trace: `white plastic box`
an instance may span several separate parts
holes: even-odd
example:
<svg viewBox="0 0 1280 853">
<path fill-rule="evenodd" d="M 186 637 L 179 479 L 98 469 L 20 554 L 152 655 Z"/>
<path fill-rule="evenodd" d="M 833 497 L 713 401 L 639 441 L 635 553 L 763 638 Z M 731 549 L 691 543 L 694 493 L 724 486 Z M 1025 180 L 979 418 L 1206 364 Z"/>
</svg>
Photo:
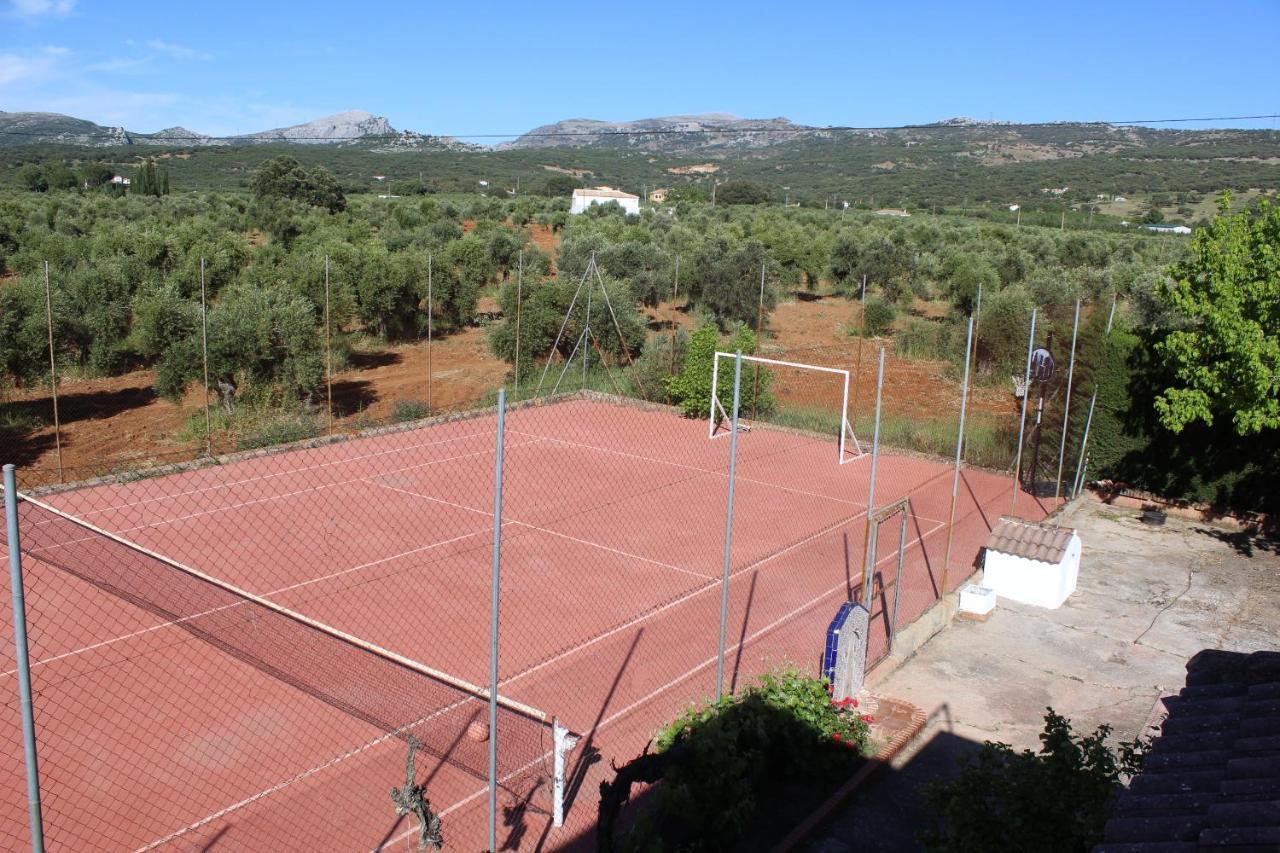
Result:
<svg viewBox="0 0 1280 853">
<path fill-rule="evenodd" d="M 960 590 L 959 605 L 961 612 L 981 616 L 986 616 L 995 608 L 997 598 L 995 590 L 986 587 L 969 584 Z"/>
</svg>

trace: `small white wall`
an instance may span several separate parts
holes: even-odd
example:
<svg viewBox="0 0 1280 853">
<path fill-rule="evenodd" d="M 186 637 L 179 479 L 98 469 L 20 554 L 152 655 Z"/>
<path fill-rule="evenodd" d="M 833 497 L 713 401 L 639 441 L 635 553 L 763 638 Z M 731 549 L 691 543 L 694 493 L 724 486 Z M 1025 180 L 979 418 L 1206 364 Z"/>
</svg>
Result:
<svg viewBox="0 0 1280 853">
<path fill-rule="evenodd" d="M 1078 579 L 1081 541 L 1078 535 L 1073 535 L 1061 561 L 1055 564 L 1010 555 L 1002 552 L 989 550 L 985 551 L 983 586 L 994 590 L 998 596 L 1019 602 L 1052 609 L 1059 608 L 1076 589 Z"/>
</svg>

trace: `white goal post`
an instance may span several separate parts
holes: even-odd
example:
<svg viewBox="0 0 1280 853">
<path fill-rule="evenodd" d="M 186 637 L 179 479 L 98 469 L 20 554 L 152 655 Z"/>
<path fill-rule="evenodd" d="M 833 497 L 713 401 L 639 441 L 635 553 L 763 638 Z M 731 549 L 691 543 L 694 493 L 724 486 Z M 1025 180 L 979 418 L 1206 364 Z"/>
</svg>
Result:
<svg viewBox="0 0 1280 853">
<path fill-rule="evenodd" d="M 742 362 L 832 374 L 840 377 L 842 388 L 840 407 L 840 425 L 838 439 L 838 463 L 842 464 L 864 454 L 863 453 L 848 416 L 850 377 L 848 370 L 754 356 L 742 355 Z M 737 353 L 717 351 L 713 363 L 711 397 L 709 407 L 708 437 L 712 439 L 718 437 L 717 426 L 720 421 L 732 422 L 731 413 L 726 412 L 718 397 L 719 383 L 719 366 L 722 359 L 735 360 Z"/>
</svg>

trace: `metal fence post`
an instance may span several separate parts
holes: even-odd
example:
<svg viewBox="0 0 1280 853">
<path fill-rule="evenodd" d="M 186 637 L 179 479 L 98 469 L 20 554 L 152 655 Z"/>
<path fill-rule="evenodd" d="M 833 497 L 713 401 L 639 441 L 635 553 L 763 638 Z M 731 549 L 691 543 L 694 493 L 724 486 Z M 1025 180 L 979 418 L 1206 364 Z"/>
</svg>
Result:
<svg viewBox="0 0 1280 853">
<path fill-rule="evenodd" d="M 967 410 L 967 395 L 969 383 L 970 357 L 974 325 L 974 319 L 972 314 L 969 319 L 966 339 L 965 358 L 962 385 L 962 395 L 959 426 L 956 444 L 955 467 L 951 496 L 947 538 L 944 560 L 942 584 L 942 592 L 945 596 L 948 586 L 950 557 L 951 557 L 958 490 L 962 460 L 963 441 Z"/>
<path fill-rule="evenodd" d="M 1072 499 L 1078 494 L 1082 486 L 1082 473 L 1086 458 L 1087 445 L 1097 397 L 1096 389 L 1092 395 L 1081 445 L 1078 462 L 1072 493 Z"/>
<path fill-rule="evenodd" d="M 1060 442 L 1059 461 L 1057 475 L 1055 482 L 1055 501 L 1060 497 L 1065 456 L 1065 446 L 1069 422 L 1074 367 L 1081 302 L 1077 298 L 1075 310 L 1069 366 L 1064 405 L 1064 414 Z"/>
<path fill-rule="evenodd" d="M 431 253 L 428 254 L 427 312 L 428 325 L 427 356 L 428 387 L 427 406 L 428 414 L 434 414 L 433 385 L 433 280 L 433 258 Z"/>
<path fill-rule="evenodd" d="M 506 401 L 505 388 L 499 388 L 497 406 L 496 445 L 494 483 L 494 510 L 491 585 L 490 663 L 488 728 L 488 850 L 496 850 L 497 771 L 497 712 L 499 644 L 499 616 L 504 447 L 505 443 L 505 409 Z"/>
<path fill-rule="evenodd" d="M 206 427 L 206 454 L 212 457 L 212 429 L 211 424 L 209 370 L 208 366 L 207 303 L 205 273 L 205 259 L 201 256 L 200 265 L 201 318 L 201 335 L 204 390 L 204 407 Z"/>
<path fill-rule="evenodd" d="M 523 260 L 523 251 L 519 251 L 518 259 L 516 305 L 514 375 L 514 386 L 516 398 L 520 400 L 519 384 L 520 356 L 521 310 L 522 294 Z"/>
<path fill-rule="evenodd" d="M 51 299 L 51 289 L 49 267 L 49 263 L 44 261 L 44 280 L 46 300 L 46 312 L 52 407 L 59 483 L 64 480 L 64 475 L 60 433 L 60 421 L 58 403 L 57 381 Z"/>
<path fill-rule="evenodd" d="M 731 425 L 727 507 L 726 512 L 725 539 L 722 578 L 720 622 L 717 661 L 717 701 L 723 698 L 723 690 L 729 579 L 730 574 L 736 467 L 741 378 L 742 352 L 737 350 L 735 357 L 735 371 Z M 712 406 L 714 411 L 714 400 Z"/>
<path fill-rule="evenodd" d="M 1026 364 L 1023 389 L 1023 402 L 1021 412 L 1019 433 L 1013 475 L 1013 493 L 1011 501 L 1011 515 L 1016 512 L 1016 505 L 1020 483 L 1020 467 L 1025 429 L 1025 423 L 1030 390 L 1029 383 L 1031 360 L 1034 344 L 1034 339 L 1037 309 L 1033 308 L 1031 315 Z"/>
<path fill-rule="evenodd" d="M 885 349 L 881 347 L 879 357 L 873 436 L 871 465 L 868 494 L 866 540 L 867 552 L 864 569 L 866 589 L 869 591 L 875 563 L 874 548 L 871 541 L 872 519 L 875 509 L 875 493 L 878 464 L 879 437 L 881 417 L 881 404 L 885 358 Z"/>
<path fill-rule="evenodd" d="M 17 496 L 15 470 L 11 463 L 2 467 L 12 603 L 15 652 L 21 710 L 21 720 L 25 758 L 31 841 L 33 852 L 42 853 L 44 848 L 42 814 L 31 689 L 24 593 L 17 509 Z"/>
<path fill-rule="evenodd" d="M 325 346 L 328 431 L 332 433 L 333 423 L 332 370 L 331 326 L 330 301 L 330 259 L 327 254 L 324 259 L 324 300 Z"/>
</svg>

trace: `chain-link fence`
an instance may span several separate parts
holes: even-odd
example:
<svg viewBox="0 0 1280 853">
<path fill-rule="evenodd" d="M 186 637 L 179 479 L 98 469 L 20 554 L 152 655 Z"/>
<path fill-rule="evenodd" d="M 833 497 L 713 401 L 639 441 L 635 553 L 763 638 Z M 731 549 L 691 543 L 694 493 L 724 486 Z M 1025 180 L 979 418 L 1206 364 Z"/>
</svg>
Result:
<svg viewBox="0 0 1280 853">
<path fill-rule="evenodd" d="M 347 417 L 329 434 L 236 453 L 211 410 L 209 441 L 138 460 L 126 471 L 62 469 L 63 487 L 46 470 L 19 470 L 18 521 L 25 607 L 44 834 L 49 846 L 99 849 L 194 848 L 217 843 L 283 849 L 408 849 L 437 815 L 449 847 L 514 849 L 563 846 L 592 835 L 598 784 L 679 711 L 784 663 L 817 673 L 827 624 L 842 602 L 860 600 L 872 611 L 871 661 L 890 653 L 894 636 L 970 576 L 988 532 L 1002 513 L 1042 519 L 1059 501 L 1036 486 L 1015 488 L 1021 404 L 1006 388 L 975 382 L 973 334 L 954 335 L 927 366 L 873 338 L 839 347 L 782 350 L 766 341 L 748 358 L 720 352 L 696 418 L 676 406 L 636 398 L 631 367 L 591 345 L 599 315 L 576 328 L 578 351 L 552 353 L 546 384 L 526 374 L 500 416 L 496 400 L 398 407 L 380 423 Z M 9 700 L 1 845 L 18 848 L 29 841 L 19 700 Z M 1077 370 L 1070 419 L 1043 409 L 1042 456 L 1078 452 L 1089 384 Z M 18 649 L 6 644 L 3 670 L 17 697 Z M 675 338 L 658 355 L 678 373 Z"/>
</svg>

